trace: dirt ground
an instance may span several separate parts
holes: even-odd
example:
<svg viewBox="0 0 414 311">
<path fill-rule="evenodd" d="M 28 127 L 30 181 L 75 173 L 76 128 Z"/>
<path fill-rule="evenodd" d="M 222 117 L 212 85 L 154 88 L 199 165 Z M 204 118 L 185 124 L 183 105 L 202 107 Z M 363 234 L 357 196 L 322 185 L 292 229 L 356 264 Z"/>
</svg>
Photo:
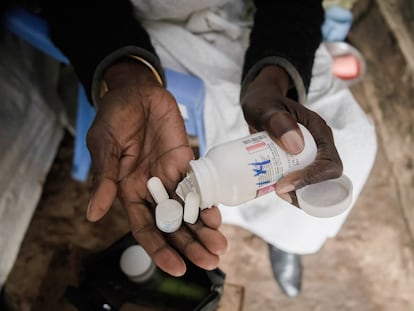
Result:
<svg viewBox="0 0 414 311">
<path fill-rule="evenodd" d="M 226 286 L 220 311 L 244 310 L 325 311 L 337 310 L 344 311 L 407 311 L 414 310 L 414 245 L 402 214 L 396 184 L 391 177 L 392 173 L 380 140 L 378 154 L 372 173 L 355 206 L 339 234 L 325 244 L 320 252 L 303 257 L 304 271 L 302 294 L 297 298 L 291 299 L 284 297 L 272 277 L 265 243 L 255 235 L 234 226 L 224 225 L 222 229 L 229 240 L 229 250 L 222 258 L 220 267 L 226 274 Z M 6 284 L 5 291 L 7 300 L 14 310 L 75 310 L 62 295 L 67 285 L 76 284 L 79 266 L 76 259 L 82 249 L 93 252 L 105 248 L 128 231 L 128 225 L 121 207 L 117 204 L 104 219 L 94 224 L 86 222 L 84 215 L 88 201 L 89 185 L 73 181 L 70 177 L 70 173 L 73 139 L 66 135 L 47 180 L 42 197 L 23 242 L 19 256 Z M 363 86 L 364 81 L 353 89 L 354 94 L 369 115 L 369 106 L 365 104 L 369 100 Z"/>
</svg>

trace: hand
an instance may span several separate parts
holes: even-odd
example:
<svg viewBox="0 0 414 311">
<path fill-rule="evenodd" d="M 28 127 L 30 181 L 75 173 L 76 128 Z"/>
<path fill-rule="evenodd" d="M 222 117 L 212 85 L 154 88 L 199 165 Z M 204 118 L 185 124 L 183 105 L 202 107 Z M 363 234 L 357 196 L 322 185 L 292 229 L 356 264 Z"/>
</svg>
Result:
<svg viewBox="0 0 414 311">
<path fill-rule="evenodd" d="M 275 142 L 289 153 L 294 154 L 301 152 L 304 146 L 303 137 L 297 123 L 301 123 L 308 129 L 315 139 L 318 149 L 316 160 L 304 169 L 288 174 L 279 180 L 276 185 L 276 193 L 284 200 L 297 205 L 295 190 L 307 185 L 319 182 L 328 179 L 339 177 L 342 173 L 342 163 L 335 146 L 331 129 L 319 115 L 300 104 L 286 97 L 289 84 L 289 78 L 287 74 L 280 66 L 268 66 L 261 70 L 257 77 L 249 84 L 242 101 L 243 112 L 251 132 L 266 130 Z"/>
<path fill-rule="evenodd" d="M 158 176 L 163 182 L 171 197 L 179 181 L 185 176 L 188 163 L 194 157 L 176 101 L 170 93 L 159 84 L 149 69 L 142 64 L 125 62 L 114 65 L 105 72 L 105 79 L 109 90 L 99 102 L 96 117 L 88 133 L 87 142 L 92 159 L 93 188 L 87 214 L 88 221 L 98 221 L 110 208 L 117 195 L 128 215 L 131 231 L 135 238 L 151 256 L 157 266 L 171 275 L 179 276 L 185 273 L 185 264 L 180 254 L 182 254 L 197 265 L 208 270 L 214 269 L 218 264 L 220 254 L 224 253 L 227 246 L 227 241 L 218 229 L 221 224 L 221 217 L 218 208 L 205 210 L 195 225 L 183 225 L 176 233 L 164 234 L 156 228 L 154 218 L 154 202 L 146 186 L 147 180 L 153 176 Z"/>
</svg>

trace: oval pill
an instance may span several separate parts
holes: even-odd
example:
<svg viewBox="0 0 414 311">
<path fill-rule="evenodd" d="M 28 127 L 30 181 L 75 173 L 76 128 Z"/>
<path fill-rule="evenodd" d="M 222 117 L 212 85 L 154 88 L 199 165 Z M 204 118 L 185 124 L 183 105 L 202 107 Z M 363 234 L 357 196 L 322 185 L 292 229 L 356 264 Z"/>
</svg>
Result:
<svg viewBox="0 0 414 311">
<path fill-rule="evenodd" d="M 198 193 L 194 192 L 190 192 L 186 195 L 185 199 L 184 210 L 184 221 L 188 223 L 193 224 L 197 221 L 199 215 L 200 205 L 200 197 Z"/>
<path fill-rule="evenodd" d="M 158 204 L 163 201 L 169 199 L 169 195 L 160 178 L 154 176 L 150 178 L 147 182 L 147 188 L 149 191 L 155 202 Z"/>
</svg>

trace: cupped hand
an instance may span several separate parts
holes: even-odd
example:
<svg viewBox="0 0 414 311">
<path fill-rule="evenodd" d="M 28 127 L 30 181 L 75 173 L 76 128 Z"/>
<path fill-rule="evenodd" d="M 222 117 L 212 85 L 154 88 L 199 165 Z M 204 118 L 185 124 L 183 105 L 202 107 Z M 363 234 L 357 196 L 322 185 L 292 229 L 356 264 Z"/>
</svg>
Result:
<svg viewBox="0 0 414 311">
<path fill-rule="evenodd" d="M 266 130 L 275 142 L 279 144 L 287 153 L 296 154 L 301 152 L 304 147 L 304 140 L 297 123 L 304 125 L 310 132 L 315 140 L 318 149 L 316 159 L 312 164 L 303 169 L 289 174 L 280 179 L 276 185 L 276 193 L 284 200 L 297 205 L 295 191 L 304 186 L 340 176 L 343 170 L 342 163 L 335 146 L 331 129 L 319 115 L 297 102 L 286 97 L 289 86 L 289 79 L 287 73 L 281 68 L 277 66 L 268 66 L 261 70 L 257 77 L 249 84 L 242 99 L 242 107 L 245 118 L 252 132 Z"/>
<path fill-rule="evenodd" d="M 220 255 L 226 250 L 227 240 L 218 229 L 221 223 L 221 218 L 218 208 L 213 208 L 202 213 L 199 221 L 193 225 L 183 225 L 178 231 L 168 234 L 163 233 L 157 229 L 154 219 L 154 201 L 147 189 L 146 183 L 151 176 L 160 177 L 172 197 L 178 183 L 185 175 L 189 161 L 194 157 L 176 101 L 170 93 L 159 84 L 147 67 L 141 64 L 121 63 L 111 66 L 104 75 L 109 90 L 99 102 L 95 119 L 88 133 L 87 143 L 92 159 L 93 188 L 87 214 L 88 221 L 97 221 L 110 209 L 116 197 L 118 197 L 128 216 L 131 230 L 135 238 L 145 249 L 158 267 L 170 274 L 176 276 L 184 274 L 186 269 L 182 255 L 200 267 L 210 270 L 217 267 Z"/>
</svg>

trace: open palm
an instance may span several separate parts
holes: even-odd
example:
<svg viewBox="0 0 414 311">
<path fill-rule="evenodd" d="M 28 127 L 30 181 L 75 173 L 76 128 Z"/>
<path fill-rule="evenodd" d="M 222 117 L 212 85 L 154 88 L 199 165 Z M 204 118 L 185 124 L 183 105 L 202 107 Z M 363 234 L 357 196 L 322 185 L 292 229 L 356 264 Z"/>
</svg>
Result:
<svg viewBox="0 0 414 311">
<path fill-rule="evenodd" d="M 188 163 L 194 156 L 186 134 L 183 120 L 173 97 L 164 87 L 150 85 L 142 85 L 134 86 L 128 85 L 106 93 L 100 102 L 96 117 L 88 135 L 88 146 L 92 159 L 93 188 L 91 202 L 88 208 L 88 220 L 97 221 L 108 211 L 117 195 L 127 213 L 132 233 L 136 239 L 146 250 L 160 268 L 173 275 L 182 275 L 185 271 L 185 265 L 180 253 L 202 268 L 211 269 L 218 265 L 219 256 L 226 248 L 226 240 L 218 230 L 221 220 L 218 209 L 214 208 L 202 213 L 201 218 L 195 225 L 184 225 L 176 232 L 169 234 L 163 234 L 156 228 L 154 220 L 154 202 L 146 187 L 147 180 L 153 176 L 158 176 L 163 182 L 171 196 L 178 183 L 185 175 Z"/>
</svg>

